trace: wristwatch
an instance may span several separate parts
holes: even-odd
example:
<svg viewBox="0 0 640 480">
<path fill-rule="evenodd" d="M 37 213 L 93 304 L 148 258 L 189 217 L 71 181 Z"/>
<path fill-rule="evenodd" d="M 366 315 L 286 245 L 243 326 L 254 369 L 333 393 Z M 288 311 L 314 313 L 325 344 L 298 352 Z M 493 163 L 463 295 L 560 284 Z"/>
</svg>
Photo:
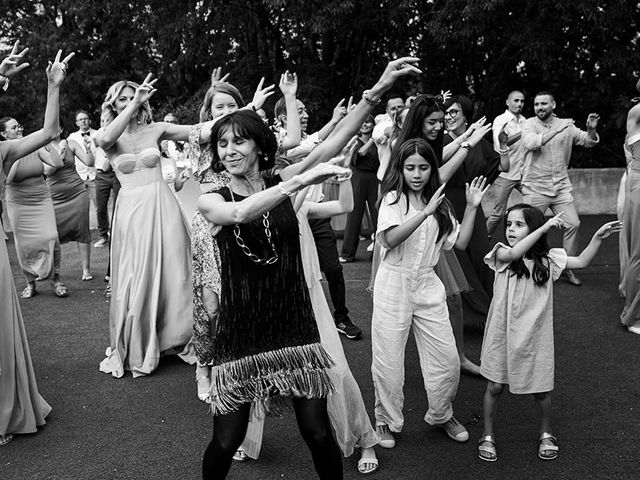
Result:
<svg viewBox="0 0 640 480">
<path fill-rule="evenodd" d="M 465 141 L 460 144 L 460 148 L 466 149 L 469 150 L 471 149 L 471 145 L 466 141 Z"/>
</svg>

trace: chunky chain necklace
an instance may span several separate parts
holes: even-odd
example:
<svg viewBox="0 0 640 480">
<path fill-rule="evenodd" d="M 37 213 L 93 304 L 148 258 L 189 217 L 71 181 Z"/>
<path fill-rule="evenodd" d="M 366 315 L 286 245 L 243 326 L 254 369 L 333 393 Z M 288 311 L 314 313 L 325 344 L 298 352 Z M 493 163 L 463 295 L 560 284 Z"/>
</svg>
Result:
<svg viewBox="0 0 640 480">
<path fill-rule="evenodd" d="M 261 258 L 254 254 L 246 245 L 241 236 L 240 226 L 239 224 L 235 224 L 233 231 L 237 245 L 238 245 L 246 256 L 255 263 L 262 265 L 271 265 L 278 261 L 279 258 L 272 239 L 272 234 L 270 229 L 269 212 L 267 211 L 262 216 L 263 220 L 262 221 L 267 241 L 271 249 L 273 254 L 270 258 L 266 259 Z M 232 202 L 236 202 L 231 185 L 228 186 L 231 196 Z M 255 191 L 249 182 L 247 182 L 253 191 L 254 194 Z"/>
</svg>

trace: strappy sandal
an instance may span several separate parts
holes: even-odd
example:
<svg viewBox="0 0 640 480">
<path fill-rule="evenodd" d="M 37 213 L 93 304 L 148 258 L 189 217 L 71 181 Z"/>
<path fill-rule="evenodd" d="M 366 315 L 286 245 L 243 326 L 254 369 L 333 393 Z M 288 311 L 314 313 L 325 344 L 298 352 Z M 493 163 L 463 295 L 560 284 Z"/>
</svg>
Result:
<svg viewBox="0 0 640 480">
<path fill-rule="evenodd" d="M 211 403 L 210 397 L 211 379 L 209 375 L 200 375 L 196 377 L 197 389 L 197 393 L 198 399 L 206 403 Z"/>
<path fill-rule="evenodd" d="M 244 462 L 248 460 L 249 458 L 246 452 L 243 450 L 239 448 L 235 453 L 232 458 L 236 461 L 240 462 Z"/>
<path fill-rule="evenodd" d="M 0 435 L 0 446 L 2 446 L 8 444 L 13 439 L 13 435 L 11 434 L 7 434 L 3 435 Z"/>
<path fill-rule="evenodd" d="M 35 285 L 31 284 L 27 284 L 27 285 L 23 290 L 20 295 L 21 299 L 26 299 L 31 298 L 38 294 Z"/>
<path fill-rule="evenodd" d="M 54 292 L 56 296 L 61 298 L 63 297 L 67 297 L 68 295 L 68 291 L 66 287 L 62 282 L 59 281 L 54 283 Z"/>
<path fill-rule="evenodd" d="M 479 444 L 478 449 L 478 455 L 480 459 L 485 461 L 492 462 L 497 461 L 497 453 L 496 444 L 492 435 L 488 435 L 481 437 L 478 441 Z M 482 445 L 486 443 L 491 445 Z"/>
<path fill-rule="evenodd" d="M 359 472 L 363 474 L 369 474 L 374 472 L 378 469 L 379 463 L 377 458 L 371 457 L 366 457 L 358 460 L 357 467 Z"/>
<path fill-rule="evenodd" d="M 549 433 L 545 432 L 541 434 L 539 440 L 539 444 L 538 455 L 540 459 L 547 460 L 552 460 L 557 458 L 559 448 L 557 444 L 557 438 Z M 547 439 L 551 444 L 542 442 Z"/>
</svg>

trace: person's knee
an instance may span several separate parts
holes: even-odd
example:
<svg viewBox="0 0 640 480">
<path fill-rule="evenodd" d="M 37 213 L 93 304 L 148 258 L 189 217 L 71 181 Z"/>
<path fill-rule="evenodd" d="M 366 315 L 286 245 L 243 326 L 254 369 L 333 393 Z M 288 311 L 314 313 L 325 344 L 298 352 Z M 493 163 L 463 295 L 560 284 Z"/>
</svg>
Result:
<svg viewBox="0 0 640 480">
<path fill-rule="evenodd" d="M 567 230 L 570 231 L 575 231 L 579 229 L 581 223 L 578 217 L 574 217 L 576 218 L 572 218 L 564 219 L 564 220 L 567 226 Z"/>
<path fill-rule="evenodd" d="M 300 432 L 305 442 L 311 448 L 321 447 L 329 445 L 334 441 L 331 430 L 328 424 L 324 425 L 313 425 L 315 426 L 303 425 L 300 426 Z"/>
<path fill-rule="evenodd" d="M 489 381 L 487 385 L 487 391 L 490 395 L 494 396 L 498 396 L 502 394 L 504 390 L 505 385 L 503 384 L 493 382 Z"/>
<path fill-rule="evenodd" d="M 222 457 L 230 457 L 235 453 L 242 443 L 244 436 L 239 435 L 235 430 L 226 434 L 214 434 L 208 448 L 212 450 Z"/>
</svg>

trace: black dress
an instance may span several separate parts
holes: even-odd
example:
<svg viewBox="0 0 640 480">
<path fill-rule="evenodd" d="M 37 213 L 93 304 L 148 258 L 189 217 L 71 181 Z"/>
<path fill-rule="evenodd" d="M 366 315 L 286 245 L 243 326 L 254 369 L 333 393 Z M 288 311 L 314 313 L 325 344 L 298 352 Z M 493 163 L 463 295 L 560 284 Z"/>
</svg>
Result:
<svg viewBox="0 0 640 480">
<path fill-rule="evenodd" d="M 455 253 L 468 281 L 472 291 L 462 293 L 463 302 L 472 310 L 484 317 L 488 312 L 493 290 L 493 273 L 484 261 L 484 257 L 490 250 L 485 216 L 481 207 L 476 210 L 476 217 L 472 237 L 466 250 L 455 249 Z M 448 181 L 444 191 L 447 198 L 451 202 L 457 218 L 461 223 L 466 208 L 465 183 L 469 183 L 476 177 L 482 175 L 487 178 L 487 182 L 492 183 L 499 174 L 500 157 L 493 149 L 491 144 L 483 139 L 469 151 L 467 156 L 463 163 Z M 447 134 L 444 138 L 445 145 L 451 142 L 452 138 Z"/>
<path fill-rule="evenodd" d="M 332 391 L 332 386 L 325 370 L 333 364 L 332 360 L 322 347 L 305 280 L 301 256 L 298 223 L 291 202 L 287 198 L 264 216 L 245 224 L 223 226 L 217 237 L 221 263 L 221 288 L 219 321 L 214 327 L 211 396 L 213 414 L 230 413 L 246 402 L 261 402 L 272 396 L 305 396 L 309 398 L 322 398 Z M 274 258 L 274 252 L 266 238 L 269 230 L 277 258 L 272 264 L 255 263 L 239 245 L 244 244 L 251 253 L 264 260 Z M 227 201 L 239 201 L 246 198 L 230 192 L 229 186 L 216 191 Z M 279 182 L 280 177 L 265 180 L 267 188 Z"/>
</svg>

